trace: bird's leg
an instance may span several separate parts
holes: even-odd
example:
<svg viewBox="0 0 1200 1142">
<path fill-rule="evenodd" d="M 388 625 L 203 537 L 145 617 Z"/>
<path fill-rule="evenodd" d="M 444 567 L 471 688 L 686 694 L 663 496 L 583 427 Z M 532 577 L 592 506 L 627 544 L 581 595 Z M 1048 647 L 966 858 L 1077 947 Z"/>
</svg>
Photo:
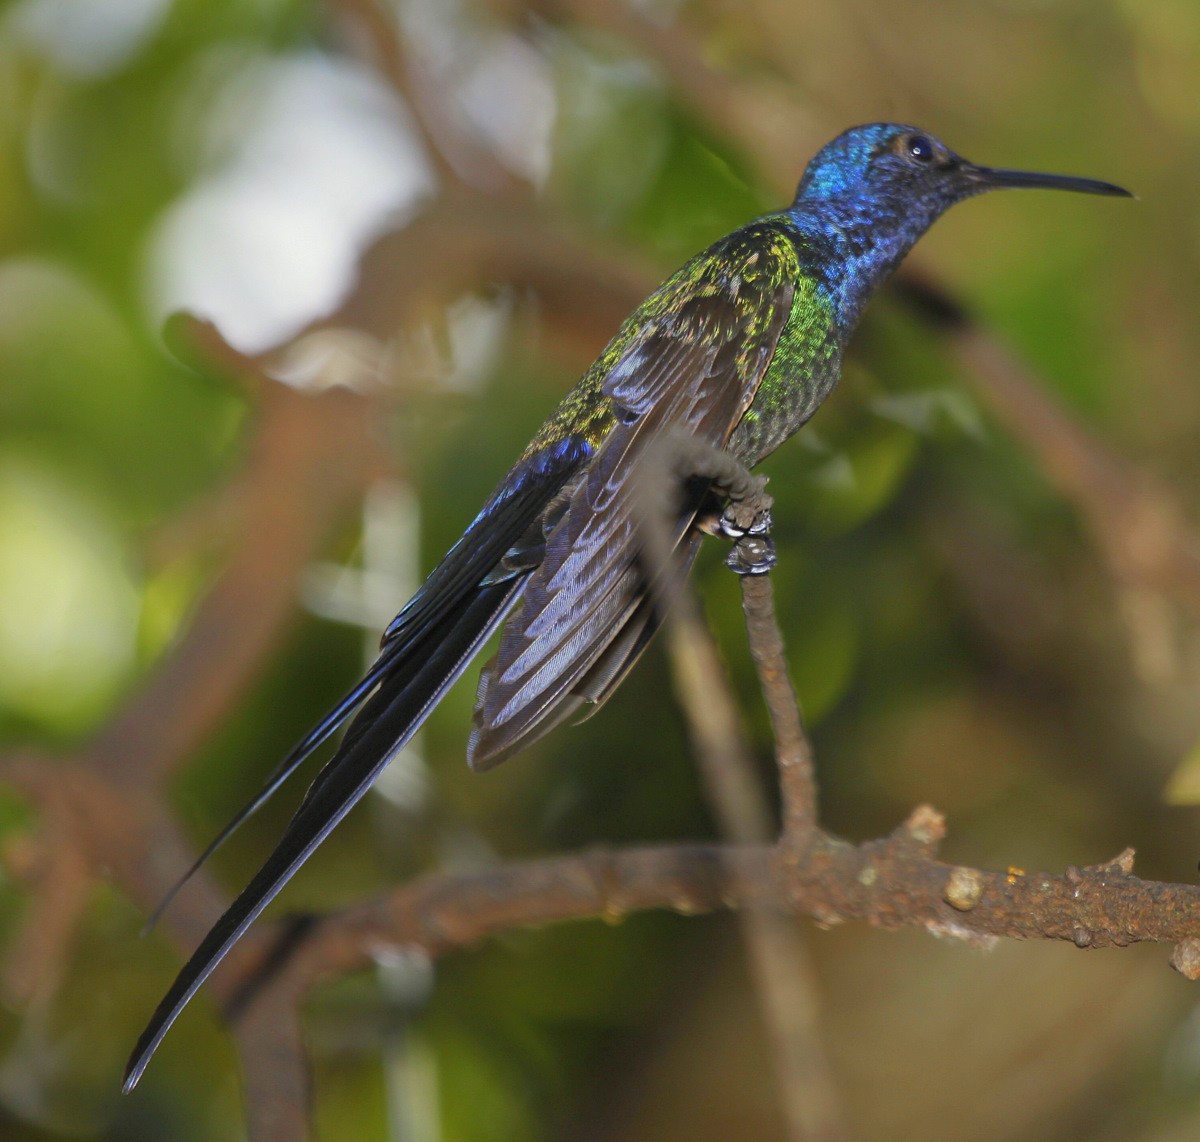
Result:
<svg viewBox="0 0 1200 1142">
<path fill-rule="evenodd" d="M 754 575 L 766 573 L 776 565 L 776 553 L 771 537 L 773 499 L 764 491 L 768 479 L 754 475 L 734 454 L 689 436 L 679 436 L 672 440 L 671 466 L 681 482 L 693 479 L 709 481 L 712 494 L 726 501 L 720 515 L 701 512 L 696 524 L 702 531 L 732 540 L 734 545 L 725 564 L 738 575 Z"/>
</svg>

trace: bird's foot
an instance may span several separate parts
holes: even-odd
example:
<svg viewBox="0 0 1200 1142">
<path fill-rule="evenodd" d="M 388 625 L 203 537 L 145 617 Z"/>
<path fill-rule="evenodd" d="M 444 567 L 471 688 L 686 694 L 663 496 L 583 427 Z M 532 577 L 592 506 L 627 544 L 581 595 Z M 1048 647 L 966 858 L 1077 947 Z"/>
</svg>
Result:
<svg viewBox="0 0 1200 1142">
<path fill-rule="evenodd" d="M 773 499 L 765 492 L 767 478 L 756 476 L 732 453 L 685 435 L 668 436 L 662 444 L 671 472 L 682 481 L 700 479 L 709 481 L 711 494 L 694 524 L 699 530 L 731 540 L 735 547 L 726 560 L 727 566 L 740 575 L 762 575 L 775 567 L 776 555 L 771 538 Z M 718 515 L 716 508 L 723 501 L 724 505 Z"/>
<path fill-rule="evenodd" d="M 731 498 L 714 524 L 714 532 L 734 542 L 734 546 L 726 560 L 726 565 L 738 575 L 757 575 L 769 572 L 777 562 L 775 547 L 770 535 L 773 524 L 771 509 L 774 501 L 765 491 L 766 479 L 751 477 L 751 487 L 740 496 Z"/>
<path fill-rule="evenodd" d="M 714 533 L 736 542 L 746 536 L 764 536 L 769 534 L 773 525 L 771 510 L 773 500 L 761 488 L 747 499 L 730 501 L 713 525 Z"/>
<path fill-rule="evenodd" d="M 777 562 L 777 556 L 774 542 L 768 534 L 746 534 L 737 541 L 725 561 L 728 568 L 738 575 L 757 575 L 766 574 L 774 568 Z"/>
</svg>

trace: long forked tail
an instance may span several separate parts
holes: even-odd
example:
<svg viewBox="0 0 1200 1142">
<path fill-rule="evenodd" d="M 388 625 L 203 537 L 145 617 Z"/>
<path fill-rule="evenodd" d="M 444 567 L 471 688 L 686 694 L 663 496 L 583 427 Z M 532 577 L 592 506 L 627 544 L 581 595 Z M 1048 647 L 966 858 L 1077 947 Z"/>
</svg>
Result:
<svg viewBox="0 0 1200 1142">
<path fill-rule="evenodd" d="M 329 738 L 393 667 L 402 647 L 389 643 L 367 673 L 303 739 L 297 743 L 265 779 L 259 790 L 220 831 L 182 875 L 172 885 L 143 927 L 143 936 L 151 931 L 183 887 L 226 841 L 280 789 L 297 769 Z"/>
<path fill-rule="evenodd" d="M 434 624 L 420 624 L 421 629 L 399 654 L 390 644 L 384 654 L 392 664 L 379 681 L 379 687 L 359 713 L 334 757 L 326 764 L 307 793 L 278 846 L 198 947 L 165 995 L 135 1047 L 126 1069 L 123 1089 L 127 1092 L 134 1087 L 168 1029 L 223 957 L 327 835 L 367 791 L 380 772 L 415 733 L 435 705 L 466 668 L 488 636 L 503 619 L 524 587 L 523 576 L 503 582 L 482 586 L 464 596 Z M 361 697 L 364 691 L 358 686 L 353 693 Z"/>
</svg>

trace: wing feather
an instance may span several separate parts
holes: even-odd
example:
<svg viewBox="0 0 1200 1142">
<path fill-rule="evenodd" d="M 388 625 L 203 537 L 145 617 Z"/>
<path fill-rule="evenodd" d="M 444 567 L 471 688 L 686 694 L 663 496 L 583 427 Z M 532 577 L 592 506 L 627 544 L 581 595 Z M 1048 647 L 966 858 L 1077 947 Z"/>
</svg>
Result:
<svg viewBox="0 0 1200 1142">
<path fill-rule="evenodd" d="M 636 470 L 647 449 L 670 432 L 681 430 L 712 446 L 723 447 L 756 394 L 791 308 L 795 274 L 786 249 L 745 249 L 744 262 L 713 257 L 709 271 L 698 273 L 658 319 L 647 323 L 612 366 L 603 388 L 616 407 L 617 421 L 589 463 L 560 518 L 546 536 L 545 557 L 527 581 L 518 604 L 507 622 L 497 655 L 482 673 L 468 758 L 477 769 L 496 763 L 566 716 L 558 707 L 605 698 L 643 649 L 658 620 L 646 603 L 644 578 L 638 564 Z M 684 509 L 673 540 L 677 546 L 687 534 L 693 514 Z"/>
</svg>

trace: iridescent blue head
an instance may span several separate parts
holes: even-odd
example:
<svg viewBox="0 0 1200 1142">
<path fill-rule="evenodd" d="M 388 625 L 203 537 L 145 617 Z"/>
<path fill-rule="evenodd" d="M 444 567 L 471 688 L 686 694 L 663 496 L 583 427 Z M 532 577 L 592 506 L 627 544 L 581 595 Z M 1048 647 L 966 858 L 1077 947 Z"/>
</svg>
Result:
<svg viewBox="0 0 1200 1142">
<path fill-rule="evenodd" d="M 1114 185 L 1090 179 L 982 167 L 965 160 L 928 133 L 908 125 L 879 123 L 851 128 L 822 148 L 808 165 L 789 213 L 799 226 L 830 246 L 825 284 L 836 301 L 839 323 L 848 333 L 872 290 L 942 213 L 956 202 L 991 189 L 1010 187 L 1048 188 L 1127 197 L 1128 192 Z"/>
</svg>

